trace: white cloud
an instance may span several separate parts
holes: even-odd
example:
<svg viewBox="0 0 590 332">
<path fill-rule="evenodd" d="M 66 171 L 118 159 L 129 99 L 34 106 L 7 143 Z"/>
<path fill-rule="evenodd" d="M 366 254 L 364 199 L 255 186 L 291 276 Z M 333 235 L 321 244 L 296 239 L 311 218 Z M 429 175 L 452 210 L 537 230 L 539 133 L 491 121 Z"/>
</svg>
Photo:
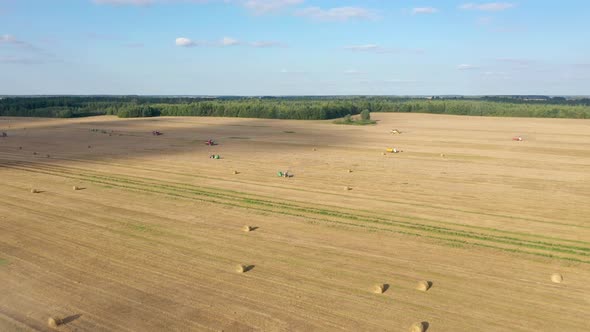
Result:
<svg viewBox="0 0 590 332">
<path fill-rule="evenodd" d="M 354 69 L 349 69 L 344 71 L 344 74 L 349 75 L 357 75 L 366 74 L 366 72 L 361 71 Z"/>
<path fill-rule="evenodd" d="M 502 2 L 493 2 L 491 3 L 480 3 L 482 4 L 467 3 L 460 6 L 459 7 L 460 9 L 467 10 L 490 11 L 500 11 L 512 8 L 516 6 L 516 5 L 512 3 Z"/>
<path fill-rule="evenodd" d="M 11 35 L 7 34 L 5 34 L 0 36 L 0 44 L 6 43 L 7 44 L 11 44 L 16 42 L 17 41 L 15 37 Z"/>
<path fill-rule="evenodd" d="M 416 83 L 419 81 L 414 80 L 396 79 L 388 79 L 383 81 L 384 83 L 397 84 L 403 84 Z"/>
<path fill-rule="evenodd" d="M 274 41 L 254 41 L 256 42 L 251 42 L 249 45 L 256 48 L 262 48 L 281 47 L 286 47 L 286 45 L 280 42 Z"/>
<path fill-rule="evenodd" d="M 188 38 L 182 37 L 178 37 L 180 38 L 176 38 L 175 42 L 176 46 L 183 47 L 194 47 L 199 45 L 200 44 Z"/>
<path fill-rule="evenodd" d="M 21 64 L 25 65 L 38 64 L 42 63 L 43 61 L 39 59 L 35 59 L 23 57 L 7 56 L 0 56 L 0 64 Z"/>
<path fill-rule="evenodd" d="M 88 0 L 98 5 L 127 6 L 132 6 L 145 7 L 157 4 L 167 4 L 188 3 L 195 4 L 222 3 L 231 4 L 243 7 L 256 15 L 262 15 L 280 11 L 286 8 L 304 3 L 305 0 Z"/>
<path fill-rule="evenodd" d="M 295 16 L 308 17 L 316 20 L 325 21 L 345 21 L 357 19 L 358 20 L 374 20 L 379 17 L 375 11 L 360 7 L 338 7 L 327 9 L 323 9 L 319 7 L 308 7 L 295 12 Z"/>
<path fill-rule="evenodd" d="M 493 22 L 493 18 L 491 17 L 479 17 L 476 22 L 477 22 L 478 25 L 489 25 Z"/>
<path fill-rule="evenodd" d="M 479 69 L 482 67 L 478 66 L 469 64 L 461 64 L 457 66 L 458 71 L 459 70 L 470 70 Z"/>
<path fill-rule="evenodd" d="M 364 45 L 359 45 L 349 46 L 345 47 L 345 49 L 355 51 L 372 51 L 380 49 L 380 48 L 378 45 L 374 44 L 366 44 Z"/>
<path fill-rule="evenodd" d="M 265 41 L 245 42 L 241 42 L 238 40 L 231 37 L 224 37 L 220 40 L 215 42 L 207 41 L 195 41 L 191 39 L 184 37 L 180 37 L 175 39 L 175 45 L 181 47 L 195 47 L 199 46 L 208 47 L 218 47 L 241 46 L 247 46 L 257 48 L 285 47 L 287 46 L 285 44 L 277 41 Z"/>
<path fill-rule="evenodd" d="M 509 75 L 509 74 L 505 72 L 487 71 L 480 74 L 485 78 L 483 79 L 495 80 L 499 80 L 497 79 L 504 80 L 509 80 L 513 78 Z"/>
<path fill-rule="evenodd" d="M 533 61 L 529 59 L 517 58 L 497 58 L 496 61 L 506 63 L 508 63 L 521 66 L 527 66 L 533 62 Z"/>
<path fill-rule="evenodd" d="M 433 14 L 439 11 L 435 8 L 431 7 L 416 7 L 418 8 L 413 8 L 412 13 L 415 14 Z"/>
<path fill-rule="evenodd" d="M 397 53 L 405 53 L 422 54 L 424 51 L 420 49 L 415 49 L 393 48 L 389 48 L 380 46 L 376 44 L 366 44 L 362 45 L 356 45 L 344 47 L 345 50 L 349 50 L 355 52 L 370 52 L 382 54 Z"/>
<path fill-rule="evenodd" d="M 504 76 L 508 74 L 505 72 L 488 71 L 487 71 L 486 71 L 482 73 L 482 75 L 487 76 L 499 76 L 501 75 Z"/>
<path fill-rule="evenodd" d="M 239 44 L 241 43 L 237 40 L 233 38 L 229 37 L 223 37 L 223 38 L 220 42 L 221 45 L 224 46 L 234 46 Z"/>
<path fill-rule="evenodd" d="M 4 48 L 5 45 L 9 51 L 13 51 L 18 54 L 17 56 L 9 55 L 0 55 L 0 63 L 9 64 L 35 64 L 44 63 L 48 61 L 56 61 L 54 55 L 43 50 L 25 41 L 20 40 L 9 34 L 0 35 L 0 48 Z"/>
<path fill-rule="evenodd" d="M 7 34 L 3 34 L 5 35 L 0 35 L 0 45 L 4 44 L 5 45 L 10 45 L 16 47 L 28 49 L 35 49 L 35 47 L 29 43 L 15 38 L 13 35 Z"/>
<path fill-rule="evenodd" d="M 251 11 L 255 14 L 260 15 L 269 13 L 279 11 L 290 6 L 302 4 L 305 0 L 248 0 L 243 2 L 243 6 Z"/>
<path fill-rule="evenodd" d="M 396 78 L 392 78 L 394 79 L 381 79 L 371 80 L 367 79 L 359 80 L 358 83 L 365 85 L 381 86 L 386 85 L 398 85 L 409 84 L 418 83 L 421 81 L 414 80 L 402 79 Z"/>
<path fill-rule="evenodd" d="M 147 6 L 155 3 L 155 0 L 93 0 L 93 3 L 101 5 L 120 5 L 118 6 L 124 5 L 145 6 Z"/>
<path fill-rule="evenodd" d="M 299 70 L 289 70 L 284 68 L 279 72 L 282 74 L 290 74 L 297 75 L 306 74 L 307 72 Z"/>
</svg>

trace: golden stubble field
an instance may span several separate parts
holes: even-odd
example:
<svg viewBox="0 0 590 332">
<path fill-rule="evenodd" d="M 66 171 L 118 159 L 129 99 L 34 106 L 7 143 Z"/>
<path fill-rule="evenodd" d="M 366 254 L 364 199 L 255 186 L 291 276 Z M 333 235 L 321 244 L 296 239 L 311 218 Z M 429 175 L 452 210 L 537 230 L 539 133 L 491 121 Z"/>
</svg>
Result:
<svg viewBox="0 0 590 332">
<path fill-rule="evenodd" d="M 49 330 L 48 317 L 66 319 L 56 330 L 65 331 L 409 331 L 414 323 L 422 323 L 422 331 L 590 331 L 590 120 L 490 118 L 405 114 L 373 114 L 379 125 L 366 127 L 338 126 L 329 122 L 209 118 L 164 118 L 123 120 L 112 117 L 73 119 L 0 118 L 0 129 L 10 136 L 0 139 L 0 331 Z M 403 153 L 382 155 L 387 147 L 398 147 Z M 421 280 L 433 285 L 425 292 L 416 289 Z M 277 178 L 278 170 L 294 173 L 293 178 Z M 562 283 L 551 282 L 554 272 L 563 275 Z M 210 137 L 220 143 L 210 148 L 203 143 Z M 386 285 L 383 294 L 374 293 L 375 285 Z M 526 138 L 522 143 L 510 140 L 516 134 Z M 249 267 L 245 273 L 235 271 L 238 264 Z M 241 230 L 246 224 L 257 228 L 247 233 Z M 401 136 L 388 133 L 394 127 L 402 131 Z M 208 159 L 209 154 L 220 154 L 221 160 Z M 164 133 L 153 137 L 154 129 Z"/>
</svg>

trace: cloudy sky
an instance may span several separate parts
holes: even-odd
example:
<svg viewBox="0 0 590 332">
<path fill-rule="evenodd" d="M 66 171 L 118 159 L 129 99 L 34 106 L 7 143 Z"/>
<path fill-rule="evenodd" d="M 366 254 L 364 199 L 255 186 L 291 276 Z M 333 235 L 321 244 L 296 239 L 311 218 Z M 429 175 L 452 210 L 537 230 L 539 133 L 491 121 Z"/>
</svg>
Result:
<svg viewBox="0 0 590 332">
<path fill-rule="evenodd" d="M 244 95 L 423 94 L 590 94 L 590 0 L 524 0 L 493 2 L 450 0 L 83 0 L 0 0 L 0 94 L 143 94 Z"/>
</svg>

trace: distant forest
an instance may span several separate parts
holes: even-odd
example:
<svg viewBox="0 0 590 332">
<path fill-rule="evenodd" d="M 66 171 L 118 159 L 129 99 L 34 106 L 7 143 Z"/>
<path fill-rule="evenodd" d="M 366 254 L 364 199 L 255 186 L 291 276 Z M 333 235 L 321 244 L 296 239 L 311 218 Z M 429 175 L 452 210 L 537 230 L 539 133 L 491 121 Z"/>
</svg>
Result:
<svg viewBox="0 0 590 332">
<path fill-rule="evenodd" d="M 314 97 L 219 97 L 213 98 L 179 97 L 119 96 L 57 96 L 55 97 L 8 97 L 0 99 L 0 116 L 48 117 L 67 118 L 100 115 L 115 115 L 122 118 L 164 116 L 205 116 L 313 120 L 333 119 L 358 114 L 365 109 L 371 112 L 405 112 L 483 116 L 558 118 L 567 118 L 590 119 L 590 98 L 569 99 L 562 97 L 530 96 L 450 97 L 413 98 L 395 97 L 340 97 L 336 96 Z"/>
</svg>

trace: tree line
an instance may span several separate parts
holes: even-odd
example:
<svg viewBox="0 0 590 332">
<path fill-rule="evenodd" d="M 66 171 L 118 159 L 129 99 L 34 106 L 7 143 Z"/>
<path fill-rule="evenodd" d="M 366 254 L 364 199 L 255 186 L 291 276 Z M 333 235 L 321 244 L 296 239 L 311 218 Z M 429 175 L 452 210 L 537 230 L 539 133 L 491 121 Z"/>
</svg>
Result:
<svg viewBox="0 0 590 332">
<path fill-rule="evenodd" d="M 569 99 L 555 97 L 545 100 L 541 98 L 485 97 L 476 98 L 470 97 L 437 97 L 432 99 L 395 97 L 343 97 L 339 96 L 309 97 L 221 97 L 216 98 L 125 96 L 68 96 L 66 97 L 12 97 L 0 99 L 0 116 L 53 117 L 65 118 L 98 115 L 115 115 L 123 118 L 132 117 L 177 116 L 202 116 L 318 120 L 341 118 L 347 115 L 355 115 L 364 110 L 372 112 L 408 112 L 442 114 L 482 116 L 567 118 L 590 118 L 590 104 L 587 99 Z"/>
</svg>

